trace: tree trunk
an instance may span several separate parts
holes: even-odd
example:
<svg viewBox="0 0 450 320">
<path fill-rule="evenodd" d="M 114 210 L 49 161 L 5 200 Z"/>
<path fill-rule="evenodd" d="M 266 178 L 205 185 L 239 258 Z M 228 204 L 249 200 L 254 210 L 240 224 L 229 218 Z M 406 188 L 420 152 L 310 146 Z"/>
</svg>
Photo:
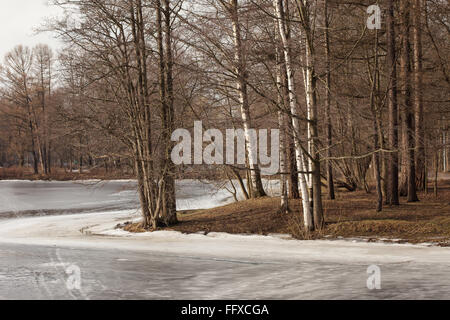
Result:
<svg viewBox="0 0 450 320">
<path fill-rule="evenodd" d="M 285 115 L 283 111 L 279 111 L 278 114 L 279 119 L 280 135 L 280 181 L 281 203 L 281 213 L 288 213 L 289 211 L 288 190 L 287 186 L 286 163 L 287 163 L 285 135 L 284 133 L 285 129 Z"/>
<path fill-rule="evenodd" d="M 37 156 L 35 144 L 34 133 L 34 127 L 31 118 L 31 114 L 30 116 L 29 125 L 30 129 L 31 139 L 31 143 L 33 159 L 33 164 L 34 174 L 38 174 L 39 173 L 38 164 L 39 161 Z"/>
<path fill-rule="evenodd" d="M 292 133 L 293 129 L 291 120 L 290 109 L 289 86 L 287 73 L 286 69 L 286 65 L 284 62 L 282 66 L 284 98 L 284 103 L 286 107 L 286 111 L 289 116 L 285 118 L 285 123 L 286 131 L 286 139 L 285 137 L 287 152 L 287 163 L 289 171 L 288 179 L 289 181 L 289 198 L 294 199 L 300 199 L 299 186 L 299 176 L 298 171 L 302 170 L 301 168 L 297 168 L 297 163 L 294 136 Z M 286 37 L 288 44 L 290 40 L 290 29 L 289 22 L 285 21 Z M 287 2 L 283 12 L 285 16 L 289 15 L 289 11 L 288 2 Z M 284 54 L 280 53 L 280 58 L 284 61 L 283 55 Z M 278 34 L 278 31 L 275 32 Z"/>
<path fill-rule="evenodd" d="M 438 180 L 439 162 L 439 151 L 435 151 L 434 162 L 434 194 L 437 199 L 438 193 Z"/>
<path fill-rule="evenodd" d="M 388 200 L 390 205 L 399 205 L 398 180 L 398 111 L 397 88 L 397 78 L 396 55 L 396 46 L 395 17 L 394 0 L 388 0 L 387 31 L 387 60 L 389 80 L 388 98 L 389 120 L 389 142 L 390 154 L 388 164 L 389 175 L 388 178 Z"/>
<path fill-rule="evenodd" d="M 403 90 L 404 102 L 402 110 L 402 119 L 404 131 L 403 143 L 403 151 L 404 163 L 406 166 L 406 177 L 403 178 L 406 182 L 406 187 L 408 202 L 414 202 L 418 201 L 416 190 L 416 182 L 414 133 L 414 114 L 413 105 L 411 97 L 412 90 L 411 83 L 412 74 L 411 65 L 410 27 L 410 10 L 408 1 L 402 0 L 402 43 L 402 47 L 401 65 L 403 81 Z"/>
<path fill-rule="evenodd" d="M 175 114 L 174 111 L 174 96 L 173 73 L 172 33 L 170 0 L 164 0 L 165 29 L 166 51 L 165 55 L 166 63 L 165 72 L 166 70 L 167 91 L 166 95 L 167 103 L 167 126 L 164 128 L 167 134 L 166 139 L 166 152 L 164 161 L 166 161 L 167 167 L 167 174 L 165 178 L 166 187 L 164 193 L 164 208 L 162 216 L 164 222 L 167 226 L 178 223 L 176 207 L 175 169 L 173 162 L 171 160 L 171 155 L 173 147 L 173 143 L 171 140 L 171 136 L 174 129 Z M 144 37 L 144 26 L 142 26 L 142 40 Z M 141 11 L 140 18 L 142 23 L 143 19 Z"/>
<path fill-rule="evenodd" d="M 285 100 L 283 86 L 283 76 L 282 74 L 285 68 L 283 68 L 283 64 L 280 52 L 278 37 L 276 37 L 276 71 L 275 69 L 276 76 L 278 103 L 278 121 L 280 133 L 280 163 L 279 167 L 280 177 L 281 206 L 281 213 L 289 213 L 289 208 L 288 197 L 286 169 L 287 159 L 286 150 L 287 152 L 286 139 L 287 134 L 285 117 L 286 109 L 284 104 Z M 277 33 L 278 24 L 275 18 L 275 32 Z"/>
<path fill-rule="evenodd" d="M 248 200 L 250 199 L 249 193 L 248 193 L 241 175 L 238 170 L 231 166 L 227 167 L 229 168 L 238 181 L 238 183 L 240 187 L 245 199 Z"/>
<path fill-rule="evenodd" d="M 332 156 L 331 147 L 332 149 L 332 134 L 331 111 L 331 73 L 330 50 L 329 25 L 329 17 L 328 0 L 324 0 L 325 33 L 325 43 L 326 47 L 325 51 L 326 59 L 326 83 L 325 81 L 326 88 L 325 117 L 326 125 L 325 123 L 326 131 L 326 146 L 327 150 L 326 154 L 327 158 L 326 165 L 328 196 L 328 199 L 335 200 L 334 176 L 333 173 L 332 161 L 330 159 Z"/>
<path fill-rule="evenodd" d="M 289 173 L 288 177 L 289 183 L 289 197 L 292 199 L 300 199 L 299 186 L 299 178 L 298 171 L 301 171 L 297 167 L 296 153 L 295 146 L 295 142 L 291 132 L 286 135 L 287 150 L 288 164 Z M 287 128 L 292 128 L 292 123 L 286 123 Z M 290 121 L 287 118 L 286 121 Z"/>
<path fill-rule="evenodd" d="M 424 190 L 427 179 L 425 172 L 425 137 L 424 124 L 423 101 L 423 95 L 422 90 L 423 90 L 422 45 L 422 0 L 414 0 L 413 29 L 413 54 L 414 76 L 414 95 L 415 125 L 416 167 L 416 172 L 417 186 L 419 190 Z"/>
<path fill-rule="evenodd" d="M 262 182 L 260 169 L 257 162 L 257 154 L 256 150 L 257 146 L 253 145 L 250 137 L 251 123 L 249 99 L 248 98 L 247 82 L 248 74 L 247 76 L 246 64 L 243 50 L 240 23 L 239 25 L 239 9 L 238 0 L 231 0 L 229 9 L 232 20 L 235 51 L 235 57 L 236 69 L 235 67 L 237 89 L 239 93 L 239 97 L 241 108 L 241 112 L 246 141 L 249 165 L 251 173 L 251 179 L 253 192 L 251 193 L 253 198 L 257 198 L 266 196 Z"/>
<path fill-rule="evenodd" d="M 377 151 L 380 149 L 380 135 L 378 123 L 378 112 L 375 101 L 375 97 L 378 85 L 379 63 L 379 56 L 378 49 L 379 45 L 378 30 L 376 30 L 374 54 L 375 55 L 374 62 L 374 69 L 372 77 L 371 104 L 371 108 L 373 116 L 374 142 L 374 148 L 375 152 L 373 155 L 373 160 L 376 183 L 377 197 L 377 212 L 381 212 L 383 208 L 383 195 L 381 179 L 380 160 L 380 152 Z"/>
</svg>

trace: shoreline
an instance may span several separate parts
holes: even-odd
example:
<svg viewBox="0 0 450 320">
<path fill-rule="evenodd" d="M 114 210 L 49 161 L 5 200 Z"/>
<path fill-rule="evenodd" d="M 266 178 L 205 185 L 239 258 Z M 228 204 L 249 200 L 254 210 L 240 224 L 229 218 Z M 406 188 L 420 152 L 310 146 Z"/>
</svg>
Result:
<svg viewBox="0 0 450 320">
<path fill-rule="evenodd" d="M 82 248 L 97 248 L 122 249 L 170 254 L 198 255 L 221 259 L 271 260 L 275 259 L 279 261 L 288 260 L 309 261 L 314 260 L 338 262 L 344 260 L 367 262 L 402 263 L 410 261 L 423 262 L 450 262 L 450 249 L 424 244 L 395 244 L 360 242 L 348 239 L 334 240 L 289 240 L 280 235 L 263 236 L 259 235 L 234 235 L 225 233 L 193 234 L 185 234 L 174 231 L 158 231 L 139 235 L 130 233 L 122 234 L 115 229 L 115 225 L 132 217 L 137 218 L 130 212 L 117 212 L 89 215 L 75 215 L 18 219 L 14 219 L 7 221 L 0 221 L 0 243 L 57 247 Z"/>
<path fill-rule="evenodd" d="M 362 192 L 339 193 L 336 201 L 325 201 L 326 219 L 325 229 L 320 232 L 306 234 L 302 231 L 301 210 L 301 201 L 291 199 L 290 204 L 291 213 L 281 215 L 278 210 L 280 199 L 276 197 L 269 197 L 221 205 L 224 195 L 215 199 L 208 197 L 209 189 L 205 189 L 203 183 L 198 183 L 200 187 L 193 188 L 195 179 L 181 180 L 180 201 L 178 209 L 180 223 L 154 232 L 178 232 L 184 235 L 196 235 L 223 234 L 243 236 L 267 236 L 280 235 L 285 239 L 324 241 L 343 241 L 367 243 L 406 244 L 450 247 L 450 204 L 447 199 L 450 194 L 450 185 L 441 190 L 440 198 L 422 195 L 422 203 L 407 203 L 403 200 L 399 207 L 386 207 L 382 214 L 376 213 L 374 209 L 373 195 L 369 195 Z M 92 235 L 101 237 L 110 236 L 136 237 L 141 238 L 154 234 L 140 228 L 140 211 L 137 204 L 113 207 L 106 204 L 117 200 L 109 197 L 122 194 L 123 190 L 119 188 L 103 195 L 102 206 L 85 208 L 78 205 L 72 207 L 63 201 L 65 207 L 78 209 L 58 209 L 59 202 L 53 203 L 54 209 L 45 209 L 48 203 L 41 203 L 42 209 L 25 211 L 19 208 L 0 221 L 1 226 L 9 225 L 13 228 L 16 220 L 19 230 L 21 223 L 27 224 L 35 221 L 39 224 L 21 228 L 22 237 L 32 236 L 37 233 L 41 235 L 47 231 L 47 236 L 63 237 L 68 236 Z M 61 182 L 100 185 L 111 183 L 135 182 L 133 180 L 84 180 Z M 7 210 L 9 200 L 13 209 L 15 200 L 20 202 L 20 198 L 14 198 L 14 190 L 5 196 Z M 99 201 L 99 197 L 88 191 L 86 202 Z M 46 225 L 52 221 L 63 228 L 52 229 Z M 0 238 L 5 239 L 8 234 L 4 228 L 0 228 Z M 75 231 L 66 227 L 73 224 L 79 228 Z M 2 180 L 0 184 L 13 181 L 21 182 L 24 180 Z M 199 209 L 205 205 L 204 200 L 212 209 Z M 51 183 L 44 181 L 29 181 L 32 185 L 36 183 Z M 35 195 L 34 186 L 29 193 Z M 63 233 L 65 227 L 68 235 Z M 18 233 L 12 234 L 17 237 Z"/>
</svg>

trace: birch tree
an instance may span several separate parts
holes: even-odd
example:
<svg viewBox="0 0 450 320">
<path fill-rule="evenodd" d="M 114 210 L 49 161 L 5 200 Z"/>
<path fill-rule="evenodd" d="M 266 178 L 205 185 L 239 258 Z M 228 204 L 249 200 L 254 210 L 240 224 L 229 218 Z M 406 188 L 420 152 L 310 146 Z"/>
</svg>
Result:
<svg viewBox="0 0 450 320">
<path fill-rule="evenodd" d="M 250 135 L 250 131 L 252 128 L 251 121 L 250 108 L 248 94 L 248 74 L 246 69 L 246 65 L 244 49 L 242 42 L 241 28 L 239 20 L 239 5 L 238 0 L 232 0 L 228 3 L 223 2 L 225 7 L 230 15 L 232 23 L 235 52 L 235 65 L 236 85 L 239 96 L 239 100 L 241 108 L 241 114 L 245 135 L 248 157 L 252 187 L 251 193 L 253 198 L 261 197 L 266 195 L 262 184 L 260 168 L 257 162 L 257 150 L 256 152 L 257 145 L 252 144 L 252 139 Z"/>
<path fill-rule="evenodd" d="M 282 0 L 274 0 L 275 13 L 278 20 L 278 25 L 280 37 L 282 43 L 286 68 L 289 91 L 289 100 L 291 112 L 291 118 L 296 152 L 297 168 L 304 168 L 303 153 L 304 151 L 302 147 L 300 135 L 300 126 L 298 117 L 298 113 L 295 80 L 292 66 L 291 57 L 290 45 L 287 40 L 286 33 L 286 29 L 284 12 Z M 304 223 L 305 229 L 310 231 L 314 230 L 313 218 L 310 203 L 310 197 L 308 189 L 307 181 L 305 172 L 299 172 L 299 178 L 303 208 Z"/>
<path fill-rule="evenodd" d="M 304 74 L 306 93 L 306 98 L 308 121 L 309 154 L 307 155 L 310 163 L 309 168 L 311 172 L 310 187 L 313 200 L 313 205 L 314 223 L 316 228 L 320 229 L 323 225 L 322 185 L 321 180 L 321 164 L 319 148 L 318 114 L 317 95 L 317 78 L 315 62 L 316 56 L 314 42 L 314 37 L 315 27 L 314 25 L 315 17 L 311 17 L 311 2 L 306 0 L 297 0 L 296 2 L 302 28 L 304 34 L 305 50 L 305 60 L 306 62 Z"/>
<path fill-rule="evenodd" d="M 285 213 L 289 212 L 288 186 L 287 175 L 287 161 L 288 163 L 287 153 L 289 149 L 287 138 L 290 133 L 286 130 L 289 126 L 285 102 L 286 100 L 284 94 L 285 91 L 283 87 L 283 79 L 287 78 L 286 72 L 286 68 L 281 52 L 282 52 L 279 39 L 278 24 L 277 18 L 274 19 L 275 31 L 275 40 L 276 62 L 276 79 L 278 103 L 278 123 L 280 131 L 280 175 L 281 207 L 281 211 Z"/>
</svg>

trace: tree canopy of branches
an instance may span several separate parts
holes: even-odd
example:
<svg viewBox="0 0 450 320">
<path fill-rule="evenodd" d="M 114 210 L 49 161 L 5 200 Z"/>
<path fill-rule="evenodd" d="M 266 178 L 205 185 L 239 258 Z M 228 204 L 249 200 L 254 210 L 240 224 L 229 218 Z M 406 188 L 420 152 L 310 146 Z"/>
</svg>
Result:
<svg viewBox="0 0 450 320">
<path fill-rule="evenodd" d="M 408 201 L 419 201 L 417 191 L 426 189 L 429 169 L 448 170 L 450 91 L 449 3 L 440 0 L 377 1 L 381 14 L 381 29 L 368 29 L 370 1 L 300 0 L 77 0 L 54 0 L 54 4 L 64 9 L 65 15 L 47 26 L 64 42 L 64 49 L 56 55 L 46 44 L 31 49 L 20 45 L 7 54 L 1 67 L 0 138 L 0 166 L 24 166 L 32 163 L 34 173 L 50 175 L 56 164 L 72 169 L 75 163 L 82 172 L 83 167 L 108 166 L 112 158 L 116 165 L 126 163 L 136 175 L 145 229 L 155 229 L 177 223 L 175 181 L 184 177 L 226 179 L 236 183 L 245 199 L 267 196 L 263 184 L 264 169 L 251 155 L 258 154 L 258 146 L 251 143 L 251 129 L 280 129 L 280 169 L 278 173 L 282 192 L 281 212 L 289 211 L 289 202 L 301 198 L 305 229 L 309 231 L 322 228 L 326 219 L 322 203 L 325 186 L 328 199 L 336 199 L 335 189 L 377 191 L 377 210 L 381 212 L 384 204 L 398 205 L 400 197 L 405 196 Z M 219 130 L 242 129 L 245 134 L 245 165 L 222 164 L 215 166 L 196 164 L 196 169 L 175 165 L 170 158 L 175 144 L 171 135 L 177 127 L 193 130 L 194 120 Z M 238 191 L 233 185 L 236 201 Z"/>
</svg>

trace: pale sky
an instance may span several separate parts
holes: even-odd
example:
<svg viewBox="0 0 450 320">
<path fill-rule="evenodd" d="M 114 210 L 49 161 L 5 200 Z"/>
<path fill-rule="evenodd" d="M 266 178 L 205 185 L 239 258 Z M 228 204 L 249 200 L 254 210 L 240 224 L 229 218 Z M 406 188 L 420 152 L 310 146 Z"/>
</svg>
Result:
<svg viewBox="0 0 450 320">
<path fill-rule="evenodd" d="M 59 9 L 48 5 L 49 0 L 0 0 L 0 63 L 2 63 L 5 54 L 15 46 L 21 44 L 31 47 L 40 43 L 45 43 L 52 47 L 55 51 L 59 48 L 60 44 L 51 34 L 46 33 L 36 35 L 33 29 L 40 27 L 46 18 L 56 16 L 60 11 Z"/>
</svg>

